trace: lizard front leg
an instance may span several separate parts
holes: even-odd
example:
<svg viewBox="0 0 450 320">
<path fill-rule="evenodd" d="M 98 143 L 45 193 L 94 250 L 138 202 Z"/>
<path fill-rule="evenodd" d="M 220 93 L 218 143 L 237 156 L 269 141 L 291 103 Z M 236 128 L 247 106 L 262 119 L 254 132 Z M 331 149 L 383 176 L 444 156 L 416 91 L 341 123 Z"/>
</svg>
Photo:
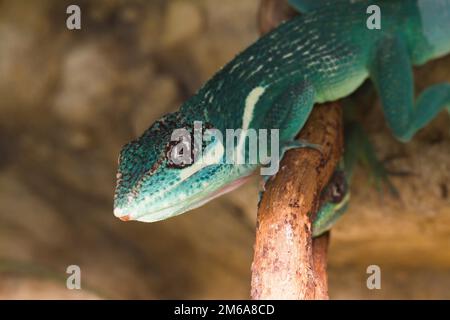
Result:
<svg viewBox="0 0 450 320">
<path fill-rule="evenodd" d="M 396 138 L 402 141 L 407 142 L 413 137 L 415 133 L 426 125 L 442 110 L 450 105 L 450 83 L 442 83 L 431 86 L 422 93 L 414 104 L 414 88 L 412 68 L 410 55 L 405 41 L 400 37 L 385 37 L 375 52 L 373 60 L 370 66 L 370 76 L 379 94 L 386 119 Z"/>
</svg>

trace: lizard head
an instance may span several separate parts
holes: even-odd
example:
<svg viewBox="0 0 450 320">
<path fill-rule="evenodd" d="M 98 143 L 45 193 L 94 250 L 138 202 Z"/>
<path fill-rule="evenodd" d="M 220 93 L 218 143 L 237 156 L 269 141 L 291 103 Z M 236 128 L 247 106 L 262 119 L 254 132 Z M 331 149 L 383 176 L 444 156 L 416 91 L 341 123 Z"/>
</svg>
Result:
<svg viewBox="0 0 450 320">
<path fill-rule="evenodd" d="M 341 168 L 335 171 L 329 182 L 322 192 L 320 199 L 321 205 L 313 220 L 313 237 L 318 237 L 330 229 L 342 214 L 346 212 L 350 198 L 350 192 L 346 175 L 342 169 L 342 163 Z"/>
<path fill-rule="evenodd" d="M 221 141 L 212 139 L 207 145 L 202 141 L 199 146 L 194 144 L 192 136 L 194 131 L 194 123 L 190 123 L 177 111 L 167 115 L 156 122 L 137 139 L 124 146 L 120 152 L 115 195 L 114 200 L 114 215 L 122 220 L 136 220 L 146 222 L 153 222 L 175 216 L 200 206 L 212 199 L 241 185 L 245 180 L 237 167 L 223 162 L 224 149 Z M 184 136 L 175 140 L 173 135 L 176 130 L 190 134 L 188 139 Z M 202 150 L 201 156 L 193 157 L 195 151 Z M 188 152 L 190 157 L 173 157 Z"/>
</svg>

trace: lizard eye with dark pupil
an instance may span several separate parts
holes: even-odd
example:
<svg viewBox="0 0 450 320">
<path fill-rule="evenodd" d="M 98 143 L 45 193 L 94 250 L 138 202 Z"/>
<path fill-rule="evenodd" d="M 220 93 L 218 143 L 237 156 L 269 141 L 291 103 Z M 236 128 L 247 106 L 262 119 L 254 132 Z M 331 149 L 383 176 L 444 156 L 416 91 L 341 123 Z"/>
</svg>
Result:
<svg viewBox="0 0 450 320">
<path fill-rule="evenodd" d="M 331 199 L 333 203 L 339 203 L 344 198 L 345 192 L 342 187 L 338 184 L 334 184 L 331 191 Z"/>
<path fill-rule="evenodd" d="M 166 148 L 166 152 L 167 166 L 170 168 L 182 169 L 190 166 L 194 163 L 195 155 L 206 148 L 206 142 L 202 140 L 200 145 L 195 143 L 194 134 L 193 135 L 194 129 L 191 127 L 186 130 L 190 131 L 190 146 L 188 140 L 178 141 L 170 141 Z M 209 123 L 205 123 L 202 128 L 203 132 L 207 129 L 213 129 L 214 127 Z M 190 153 L 188 156 L 182 153 L 184 152 Z"/>
<path fill-rule="evenodd" d="M 167 166 L 170 168 L 182 169 L 188 167 L 193 164 L 194 157 L 193 146 L 187 146 L 185 142 L 171 141 L 168 146 L 166 153 L 167 162 Z M 190 154 L 188 155 L 183 154 L 183 152 L 190 152 Z M 180 145 L 184 143 L 184 146 Z"/>
<path fill-rule="evenodd" d="M 345 196 L 347 192 L 348 187 L 343 172 L 338 171 L 340 172 L 335 173 L 333 179 L 334 177 L 334 183 L 332 184 L 331 193 L 331 201 L 334 203 L 338 203 L 342 201 Z"/>
</svg>

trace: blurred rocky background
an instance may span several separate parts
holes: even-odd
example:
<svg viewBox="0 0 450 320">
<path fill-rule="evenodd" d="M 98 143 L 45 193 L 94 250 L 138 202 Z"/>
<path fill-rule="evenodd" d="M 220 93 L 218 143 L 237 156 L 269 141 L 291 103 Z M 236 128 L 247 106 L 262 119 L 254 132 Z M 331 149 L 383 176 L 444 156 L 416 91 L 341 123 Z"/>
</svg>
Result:
<svg viewBox="0 0 450 320">
<path fill-rule="evenodd" d="M 0 7 L 0 298 L 248 298 L 258 186 L 257 180 L 186 215 L 152 224 L 119 221 L 112 214 L 113 194 L 118 153 L 122 145 L 138 135 L 162 114 L 174 110 L 220 67 L 258 37 L 256 18 L 259 0 L 170 0 L 22 1 L 2 0 Z M 444 112 L 408 144 L 400 144 L 393 139 L 383 121 L 377 97 L 370 85 L 366 85 L 350 99 L 363 110 L 362 119 L 382 159 L 393 158 L 387 166 L 394 171 L 407 171 L 410 175 L 392 178 L 400 193 L 400 200 L 377 192 L 370 184 L 370 175 L 360 168 L 356 175 L 350 209 L 333 231 L 329 255 L 330 298 L 450 298 L 450 118 Z M 450 80 L 450 56 L 415 70 L 418 90 L 431 83 Z M 66 6 L 77 3 L 82 9 L 82 30 L 72 32 L 66 28 Z M 82 290 L 66 290 L 66 267 L 74 264 L 80 266 Z M 369 290 L 366 286 L 366 267 L 377 264 L 381 269 L 381 290 Z"/>
</svg>

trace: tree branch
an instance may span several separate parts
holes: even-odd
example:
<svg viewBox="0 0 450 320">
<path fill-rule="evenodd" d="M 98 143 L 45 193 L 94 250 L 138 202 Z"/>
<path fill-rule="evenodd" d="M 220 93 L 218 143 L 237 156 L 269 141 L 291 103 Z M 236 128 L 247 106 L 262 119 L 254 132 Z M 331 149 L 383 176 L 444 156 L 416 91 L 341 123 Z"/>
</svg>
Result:
<svg viewBox="0 0 450 320">
<path fill-rule="evenodd" d="M 252 270 L 251 299 L 328 299 L 326 260 L 328 242 L 328 234 L 316 239 L 312 240 L 311 218 L 320 206 L 320 193 L 330 179 L 341 156 L 343 145 L 342 111 L 338 103 L 330 103 L 315 106 L 305 126 L 299 134 L 299 138 L 323 146 L 322 152 L 308 148 L 291 150 L 286 153 L 280 165 L 280 170 L 275 177 L 268 182 L 258 210 L 256 237 Z M 268 31 L 290 14 L 285 2 L 274 0 L 262 0 L 260 16 L 261 31 Z"/>
</svg>

